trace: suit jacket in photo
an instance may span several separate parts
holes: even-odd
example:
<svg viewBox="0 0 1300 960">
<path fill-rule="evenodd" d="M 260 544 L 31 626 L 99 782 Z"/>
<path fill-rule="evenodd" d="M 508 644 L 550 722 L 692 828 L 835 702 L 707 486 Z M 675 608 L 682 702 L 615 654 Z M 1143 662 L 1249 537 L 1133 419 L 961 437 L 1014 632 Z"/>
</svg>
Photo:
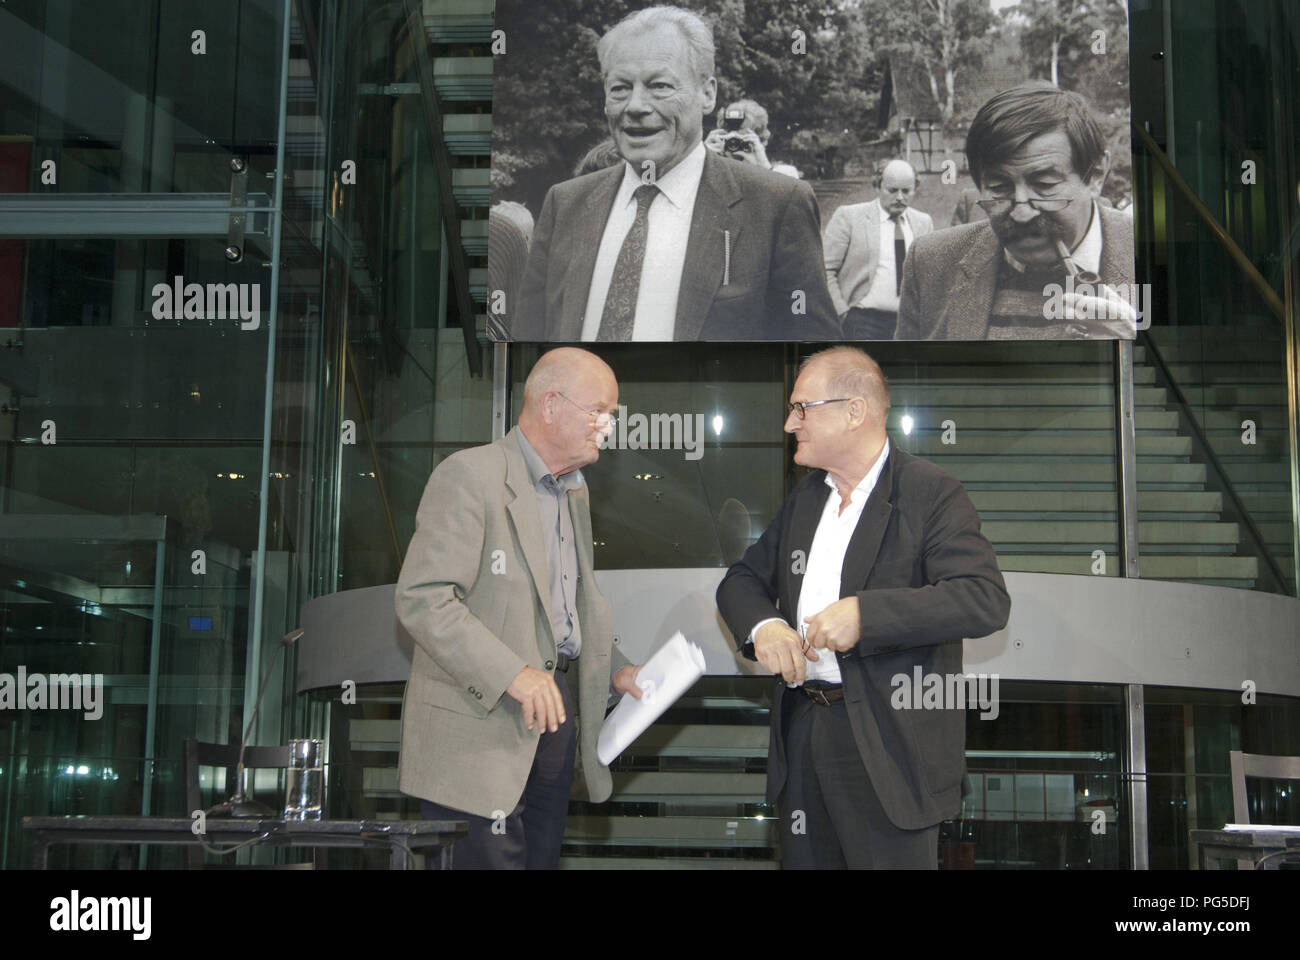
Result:
<svg viewBox="0 0 1300 960">
<path fill-rule="evenodd" d="M 456 452 L 433 470 L 418 508 L 417 523 L 396 588 L 396 616 L 416 642 L 403 705 L 398 787 L 403 793 L 487 818 L 510 812 L 519 801 L 532 765 L 541 730 L 525 728 L 521 705 L 504 691 L 525 665 L 554 674 L 558 646 L 551 627 L 549 572 L 538 499 L 517 440 L 518 428 L 493 443 Z M 582 638 L 578 671 L 579 763 L 592 802 L 607 800 L 612 788 L 609 771 L 597 761 L 596 744 L 610 690 L 612 643 L 612 610 L 595 585 L 588 489 L 585 485 L 567 494 L 578 552 L 577 612 Z"/>
<path fill-rule="evenodd" d="M 892 677 L 901 674 L 912 680 L 916 666 L 923 675 L 962 673 L 963 638 L 980 638 L 1005 626 L 1011 605 L 992 546 L 981 533 L 977 512 L 960 483 L 936 466 L 891 446 L 890 454 L 850 540 L 841 575 L 841 598 L 858 597 L 862 634 L 856 647 L 837 655 L 853 739 L 886 815 L 901 829 L 923 829 L 959 813 L 965 774 L 965 712 L 957 709 L 894 709 Z M 794 627 L 802 581 L 796 550 L 806 559 L 829 494 L 825 471 L 815 471 L 798 484 L 764 534 L 726 574 L 717 591 L 718 609 L 747 657 L 755 659 L 748 634 L 761 620 L 779 616 Z M 784 702 L 803 695 L 777 678 L 773 696 L 767 787 L 769 801 L 777 803 L 789 769 L 780 728 Z"/>
<path fill-rule="evenodd" d="M 864 203 L 843 205 L 835 210 L 823 236 L 824 257 L 828 289 L 836 310 L 841 316 L 868 294 L 879 264 L 881 223 L 890 219 L 878 198 Z M 933 220 L 928 214 L 910 207 L 902 215 L 913 236 L 913 241 L 933 231 Z"/>
<path fill-rule="evenodd" d="M 708 152 L 695 202 L 678 298 L 673 340 L 741 341 L 758 340 L 826 341 L 840 338 L 840 325 L 825 286 L 817 204 L 810 186 L 802 181 Z M 535 232 L 518 313 L 513 316 L 512 337 L 520 341 L 580 341 L 591 282 L 605 226 L 624 174 L 624 164 L 557 184 L 548 191 Z"/>
<path fill-rule="evenodd" d="M 988 219 L 934 232 L 912 246 L 905 263 L 896 340 L 989 340 L 989 318 L 1003 258 L 1002 248 Z M 1102 248 L 1098 274 L 1103 283 L 1128 286 L 1135 281 L 1133 223 L 1119 211 L 1100 205 Z M 1049 339 L 1054 336 L 1037 327 L 1024 327 L 1023 339 Z"/>
</svg>

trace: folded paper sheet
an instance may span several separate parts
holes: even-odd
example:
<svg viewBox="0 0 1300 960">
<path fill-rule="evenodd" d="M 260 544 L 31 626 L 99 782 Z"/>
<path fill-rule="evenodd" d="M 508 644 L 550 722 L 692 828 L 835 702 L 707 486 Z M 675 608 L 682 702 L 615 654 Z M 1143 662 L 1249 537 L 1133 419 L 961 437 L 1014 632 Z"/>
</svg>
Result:
<svg viewBox="0 0 1300 960">
<path fill-rule="evenodd" d="M 667 643 L 652 655 L 639 671 L 637 681 L 643 692 L 640 700 L 627 693 L 605 720 L 598 739 L 598 757 L 601 764 L 608 765 L 677 700 L 703 675 L 705 668 L 704 654 L 698 646 L 687 641 L 681 632 L 676 632 Z"/>
</svg>

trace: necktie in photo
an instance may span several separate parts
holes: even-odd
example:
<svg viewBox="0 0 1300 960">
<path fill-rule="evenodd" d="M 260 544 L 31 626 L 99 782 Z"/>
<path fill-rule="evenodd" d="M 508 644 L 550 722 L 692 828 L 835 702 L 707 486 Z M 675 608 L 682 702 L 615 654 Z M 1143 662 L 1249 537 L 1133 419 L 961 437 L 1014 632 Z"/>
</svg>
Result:
<svg viewBox="0 0 1300 960">
<path fill-rule="evenodd" d="M 894 247 L 897 293 L 901 295 L 901 290 L 903 279 L 903 267 L 906 254 L 906 247 L 901 215 L 891 217 L 894 223 Z"/>
<path fill-rule="evenodd" d="M 626 341 L 631 339 L 637 304 L 648 231 L 648 210 L 659 191 L 656 185 L 642 184 L 633 194 L 638 204 L 635 219 L 623 242 L 616 261 L 602 312 L 601 321 L 596 340 L 601 341 Z"/>
</svg>

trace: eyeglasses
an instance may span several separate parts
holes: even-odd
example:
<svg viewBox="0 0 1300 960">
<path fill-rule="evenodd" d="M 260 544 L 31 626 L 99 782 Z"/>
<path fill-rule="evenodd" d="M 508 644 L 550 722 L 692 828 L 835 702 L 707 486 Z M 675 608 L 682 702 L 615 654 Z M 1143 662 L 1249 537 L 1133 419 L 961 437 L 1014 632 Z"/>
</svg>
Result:
<svg viewBox="0 0 1300 960">
<path fill-rule="evenodd" d="M 612 428 L 616 426 L 617 422 L 617 417 L 609 413 L 602 413 L 595 410 L 586 408 L 572 400 L 561 392 L 557 391 L 560 396 L 572 405 L 581 410 L 589 416 L 597 427 L 601 429 Z"/>
<path fill-rule="evenodd" d="M 1028 204 L 1032 209 L 1042 212 L 1053 212 L 1060 211 L 1074 201 L 1074 197 L 1053 197 L 1047 198 L 1035 197 L 1020 201 L 1005 196 L 1005 198 L 981 198 L 975 202 L 991 216 L 1001 216 L 1022 203 Z"/>
<path fill-rule="evenodd" d="M 787 420 L 790 412 L 797 412 L 800 420 L 806 419 L 806 409 L 824 404 L 845 402 L 854 398 L 839 398 L 833 399 L 805 402 L 793 402 L 787 403 Z"/>
</svg>

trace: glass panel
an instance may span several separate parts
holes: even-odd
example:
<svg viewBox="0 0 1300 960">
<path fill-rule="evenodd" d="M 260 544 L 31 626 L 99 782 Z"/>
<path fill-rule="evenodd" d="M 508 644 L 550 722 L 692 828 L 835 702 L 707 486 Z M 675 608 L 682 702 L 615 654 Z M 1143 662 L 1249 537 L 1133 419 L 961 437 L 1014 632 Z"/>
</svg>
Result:
<svg viewBox="0 0 1300 960">
<path fill-rule="evenodd" d="M 980 515 L 983 532 L 994 543 L 1001 570 L 1119 576 L 1112 344 L 1093 342 L 1031 343 L 1003 342 L 954 345 L 873 344 L 870 349 L 891 382 L 890 436 L 899 448 L 936 463 L 963 483 Z"/>
<path fill-rule="evenodd" d="M 619 383 L 619 423 L 599 461 L 582 469 L 592 489 L 591 507 L 597 569 L 724 566 L 734 562 L 759 535 L 782 503 L 790 463 L 782 430 L 786 397 L 785 348 L 770 345 L 693 346 L 688 357 L 670 345 L 623 345 L 598 351 L 611 364 Z M 514 423 L 523 406 L 523 380 L 541 353 L 537 346 L 516 345 L 512 349 Z"/>
<path fill-rule="evenodd" d="M 1287 47 L 1290 7 L 1274 4 L 1242 17 L 1240 4 L 1208 0 L 1168 3 L 1173 45 L 1168 62 L 1172 116 L 1159 144 L 1176 166 L 1179 177 L 1169 176 L 1146 147 L 1138 145 L 1139 192 L 1146 194 L 1139 258 L 1152 285 L 1152 325 L 1134 348 L 1138 384 L 1139 530 L 1142 576 L 1294 594 L 1293 474 L 1285 313 L 1294 298 L 1285 299 L 1291 227 L 1297 222 L 1294 116 L 1277 106 L 1294 101 L 1294 55 Z M 1135 107 L 1135 119 L 1163 114 L 1167 104 L 1147 97 Z"/>
<path fill-rule="evenodd" d="M 0 193 L 224 193 L 230 189 L 230 157 L 250 157 L 250 191 L 269 191 L 277 140 L 283 3 L 274 0 L 13 0 L 0 9 L 0 60 L 6 64 L 0 90 Z"/>
<path fill-rule="evenodd" d="M 163 772 L 179 769 L 186 736 L 221 742 L 240 739 L 251 561 L 257 547 L 269 270 L 257 260 L 227 266 L 214 240 L 25 240 L 28 303 L 41 320 L 22 332 L 19 374 L 3 390 L 13 432 L 0 449 L 0 563 L 7 572 L 3 616 L 20 629 L 5 640 L 1 673 L 75 672 L 102 677 L 105 704 L 98 720 L 68 711 L 0 712 L 0 747 L 14 754 L 0 766 L 18 777 L 4 802 L 4 866 L 30 865 L 30 841 L 15 819 L 26 814 L 97 813 L 186 815 L 183 779 Z M 242 330 L 239 316 L 156 318 L 149 274 L 166 270 L 229 283 L 259 321 L 256 329 Z M 109 866 L 120 853 L 109 845 L 58 852 L 54 863 Z M 123 249 L 139 255 L 130 268 L 119 267 Z M 155 852 L 154 864 L 181 862 Z"/>
<path fill-rule="evenodd" d="M 1245 704 L 1241 693 L 1147 686 L 1145 694 L 1145 719 L 1148 780 L 1150 867 L 1186 869 L 1190 866 L 1189 829 L 1220 829 L 1235 820 L 1228 753 L 1232 750 L 1275 756 L 1300 756 L 1300 699 L 1260 694 L 1253 703 Z M 1246 782 L 1251 823 L 1300 824 L 1299 783 L 1248 778 Z"/>
</svg>

